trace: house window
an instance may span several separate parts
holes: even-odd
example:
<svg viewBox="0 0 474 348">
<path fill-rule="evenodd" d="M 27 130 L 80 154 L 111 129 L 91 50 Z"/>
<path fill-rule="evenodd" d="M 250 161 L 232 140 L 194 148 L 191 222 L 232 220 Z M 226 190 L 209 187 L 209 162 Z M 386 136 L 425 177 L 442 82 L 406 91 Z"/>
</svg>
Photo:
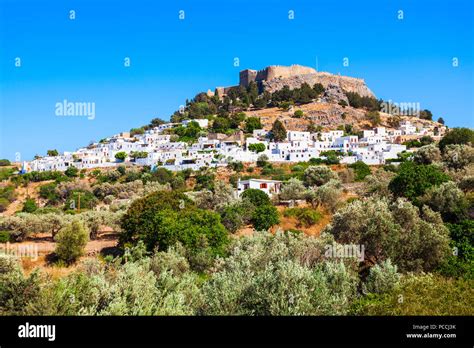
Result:
<svg viewBox="0 0 474 348">
<path fill-rule="evenodd" d="M 267 183 L 261 183 L 260 185 L 260 189 L 266 189 L 267 187 Z"/>
</svg>

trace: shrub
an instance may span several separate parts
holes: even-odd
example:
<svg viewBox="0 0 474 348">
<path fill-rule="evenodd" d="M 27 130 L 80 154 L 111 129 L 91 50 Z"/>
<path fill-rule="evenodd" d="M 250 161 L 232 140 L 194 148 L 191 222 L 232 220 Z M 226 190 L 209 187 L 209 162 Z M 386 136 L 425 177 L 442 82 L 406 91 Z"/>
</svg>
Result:
<svg viewBox="0 0 474 348">
<path fill-rule="evenodd" d="M 326 207 L 330 212 L 334 212 L 340 199 L 342 192 L 341 186 L 339 181 L 332 179 L 327 183 L 319 187 L 312 189 L 315 192 L 312 194 L 311 189 L 309 193 L 310 197 L 310 201 L 313 205 L 322 205 Z"/>
<path fill-rule="evenodd" d="M 353 169 L 351 168 L 347 168 L 343 170 L 338 172 L 337 174 L 342 183 L 350 183 L 354 181 L 355 179 L 355 173 Z"/>
<path fill-rule="evenodd" d="M 249 150 L 258 153 L 262 152 L 266 150 L 266 147 L 264 143 L 255 143 L 253 144 L 249 144 L 248 149 Z"/>
<path fill-rule="evenodd" d="M 76 220 L 69 225 L 61 229 L 55 238 L 56 244 L 57 242 L 55 252 L 59 259 L 69 264 L 74 262 L 81 256 L 83 255 L 85 246 L 89 240 L 89 232 L 80 221 Z"/>
<path fill-rule="evenodd" d="M 173 177 L 173 173 L 169 170 L 165 168 L 160 167 L 155 169 L 152 173 L 151 180 L 159 182 L 161 184 L 165 184 L 171 182 L 171 181 Z"/>
<path fill-rule="evenodd" d="M 35 200 L 31 198 L 27 198 L 24 203 L 23 205 L 22 212 L 31 213 L 35 212 L 38 208 Z"/>
<path fill-rule="evenodd" d="M 356 181 L 360 181 L 364 180 L 366 176 L 370 175 L 371 173 L 370 167 L 365 163 L 361 161 L 358 161 L 354 163 L 349 165 L 349 167 L 353 169 L 355 173 L 355 179 Z"/>
<path fill-rule="evenodd" d="M 0 167 L 3 166 L 10 166 L 11 164 L 11 162 L 7 159 L 0 159 Z"/>
<path fill-rule="evenodd" d="M 123 162 L 128 156 L 126 152 L 122 151 L 121 152 L 117 152 L 114 157 L 119 161 Z"/>
<path fill-rule="evenodd" d="M 439 147 L 443 152 L 447 145 L 456 144 L 474 144 L 474 131 L 468 128 L 453 128 L 443 137 L 439 143 Z"/>
<path fill-rule="evenodd" d="M 399 285 L 400 279 L 400 275 L 397 271 L 397 266 L 392 264 L 390 258 L 371 268 L 368 276 L 363 285 L 363 293 L 372 293 L 376 294 L 389 293 L 396 289 Z"/>
<path fill-rule="evenodd" d="M 418 149 L 415 153 L 413 159 L 415 163 L 420 164 L 431 164 L 435 162 L 437 162 L 441 160 L 441 153 L 439 149 L 434 145 L 425 145 Z"/>
<path fill-rule="evenodd" d="M 355 295 L 357 276 L 341 263 L 326 263 L 321 265 L 325 239 L 318 239 L 299 234 L 277 232 L 274 236 L 269 233 L 258 233 L 251 237 L 235 240 L 230 250 L 230 255 L 218 262 L 210 280 L 203 285 L 204 299 L 202 310 L 205 315 L 312 315 L 343 314 L 347 312 L 350 301 Z"/>
<path fill-rule="evenodd" d="M 123 218 L 122 217 L 121 226 L 123 231 L 120 236 L 120 244 L 135 242 L 143 238 L 142 234 L 153 233 L 153 226 L 152 222 L 156 214 L 166 209 L 178 211 L 182 209 L 195 207 L 193 203 L 185 194 L 175 191 L 158 191 L 152 193 L 145 197 L 133 201 Z"/>
<path fill-rule="evenodd" d="M 244 167 L 243 163 L 239 161 L 233 161 L 228 164 L 228 167 L 232 169 L 232 170 L 236 172 L 240 172 L 243 171 Z"/>
<path fill-rule="evenodd" d="M 77 177 L 79 172 L 79 169 L 73 166 L 69 166 L 64 173 L 67 177 Z"/>
<path fill-rule="evenodd" d="M 296 118 L 302 118 L 304 116 L 304 112 L 300 109 L 299 109 L 295 111 L 293 116 Z"/>
<path fill-rule="evenodd" d="M 389 184 L 395 175 L 393 172 L 384 170 L 379 170 L 374 173 L 367 176 L 364 180 L 364 186 L 362 190 L 362 195 L 366 196 L 392 197 L 392 193 L 389 189 Z"/>
<path fill-rule="evenodd" d="M 366 114 L 366 118 L 371 124 L 374 127 L 378 126 L 381 122 L 381 120 L 380 113 L 377 111 L 368 111 Z"/>
<path fill-rule="evenodd" d="M 289 208 L 284 211 L 284 216 L 286 217 L 295 216 L 298 220 L 298 227 L 300 226 L 309 227 L 319 222 L 322 216 L 320 212 L 310 208 Z"/>
<path fill-rule="evenodd" d="M 82 210 L 93 209 L 97 205 L 98 201 L 92 192 L 85 190 L 80 189 L 76 189 L 69 192 L 68 197 L 65 203 L 64 210 Z"/>
<path fill-rule="evenodd" d="M 1 197 L 0 198 L 0 212 L 2 212 L 6 211 L 9 205 L 10 205 L 10 201 L 5 198 Z"/>
<path fill-rule="evenodd" d="M 144 242 L 148 250 L 152 250 L 157 247 L 160 250 L 165 250 L 179 242 L 185 247 L 194 252 L 198 252 L 202 246 L 203 243 L 210 248 L 215 255 L 222 253 L 228 239 L 226 230 L 220 221 L 220 216 L 216 213 L 210 211 L 197 209 L 189 209 L 182 211 L 174 211 L 166 209 L 155 214 L 150 222 L 143 226 L 140 237 Z"/>
<path fill-rule="evenodd" d="M 196 204 L 199 208 L 206 209 L 212 209 L 214 210 L 222 206 L 229 204 L 235 200 L 234 195 L 234 189 L 229 185 L 222 181 L 217 181 L 214 186 L 212 191 L 206 190 L 195 193 L 195 200 Z"/>
<path fill-rule="evenodd" d="M 304 199 L 305 195 L 306 189 L 302 182 L 302 181 L 296 178 L 292 178 L 288 180 L 288 182 L 284 184 L 279 195 L 280 200 L 299 200 Z"/>
<path fill-rule="evenodd" d="M 233 233 L 243 226 L 250 223 L 253 212 L 256 208 L 247 200 L 243 200 L 241 201 L 235 202 L 225 206 L 220 210 L 221 220 L 222 223 L 226 228 L 229 232 Z"/>
<path fill-rule="evenodd" d="M 274 225 L 279 224 L 279 215 L 277 210 L 274 206 L 270 205 L 260 205 L 262 206 L 257 206 L 252 215 L 252 223 L 254 227 L 257 231 L 267 230 Z"/>
<path fill-rule="evenodd" d="M 380 261 L 390 258 L 402 271 L 429 271 L 434 269 L 445 260 L 449 253 L 449 241 L 448 230 L 443 224 L 440 216 L 425 206 L 420 214 L 418 208 L 405 200 L 399 199 L 391 205 L 386 199 L 373 198 L 354 201 L 348 205 L 338 210 L 334 215 L 331 224 L 326 227 L 326 231 L 334 235 L 337 242 L 344 244 L 357 244 L 365 246 L 365 258 Z"/>
<path fill-rule="evenodd" d="M 262 125 L 259 117 L 248 117 L 245 121 L 245 131 L 248 133 L 253 133 L 254 130 L 258 129 L 262 129 Z"/>
<path fill-rule="evenodd" d="M 28 304 L 37 300 L 40 294 L 39 275 L 37 271 L 33 271 L 27 278 L 22 271 L 18 260 L 14 258 L 6 256 L 0 256 L 0 315 L 25 315 Z"/>
<path fill-rule="evenodd" d="M 259 156 L 256 162 L 256 164 L 257 166 L 262 168 L 265 167 L 268 163 L 268 156 L 267 156 L 263 154 Z"/>
<path fill-rule="evenodd" d="M 353 314 L 362 315 L 384 315 L 407 316 L 419 315 L 435 316 L 472 315 L 472 309 L 474 305 L 474 298 L 472 282 L 466 280 L 445 278 L 441 276 L 432 274 L 412 275 L 402 277 L 397 291 L 393 291 L 387 294 L 373 295 L 365 297 L 353 305 Z"/>
<path fill-rule="evenodd" d="M 474 163 L 474 149 L 472 146 L 464 145 L 447 145 L 444 149 L 443 156 L 443 160 L 447 167 L 456 170 L 460 170 L 464 168 L 468 165 Z"/>
<path fill-rule="evenodd" d="M 6 243 L 10 241 L 10 232 L 8 231 L 0 231 L 0 243 Z"/>
<path fill-rule="evenodd" d="M 256 207 L 267 205 L 271 204 L 270 199 L 270 197 L 264 192 L 258 189 L 247 189 L 242 193 L 241 197 L 243 200 L 247 200 L 251 203 Z"/>
<path fill-rule="evenodd" d="M 271 133 L 271 139 L 275 141 L 276 142 L 280 142 L 286 139 L 287 135 L 287 133 L 286 129 L 283 124 L 280 120 L 276 120 L 273 124 L 272 126 Z"/>
<path fill-rule="evenodd" d="M 337 178 L 337 176 L 329 167 L 325 166 L 309 166 L 304 173 L 304 181 L 307 186 L 319 186 L 324 184 L 328 182 L 329 180 Z"/>
<path fill-rule="evenodd" d="M 433 165 L 418 165 L 410 161 L 408 161 L 401 164 L 398 171 L 397 176 L 392 179 L 389 185 L 389 189 L 397 196 L 402 196 L 416 202 L 418 197 L 424 194 L 427 190 L 433 186 L 438 186 L 441 184 L 450 180 L 450 178 L 437 167 Z"/>
<path fill-rule="evenodd" d="M 40 186 L 39 190 L 39 194 L 41 198 L 47 199 L 50 204 L 55 204 L 59 202 L 61 197 L 60 197 L 59 193 L 56 189 L 57 185 L 56 183 L 51 183 Z"/>
<path fill-rule="evenodd" d="M 421 202 L 431 207 L 435 211 L 440 212 L 444 220 L 448 222 L 456 222 L 462 220 L 466 217 L 468 204 L 467 200 L 464 194 L 457 186 L 454 182 L 447 182 L 438 186 L 430 188 L 420 199 Z"/>
</svg>

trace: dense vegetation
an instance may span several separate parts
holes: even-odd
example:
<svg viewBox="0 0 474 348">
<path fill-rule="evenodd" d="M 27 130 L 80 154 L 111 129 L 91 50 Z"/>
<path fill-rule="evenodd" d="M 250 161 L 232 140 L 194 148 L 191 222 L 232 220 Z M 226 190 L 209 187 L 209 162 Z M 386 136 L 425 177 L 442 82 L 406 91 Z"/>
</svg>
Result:
<svg viewBox="0 0 474 348">
<path fill-rule="evenodd" d="M 337 164 L 329 166 L 316 159 L 283 167 L 274 165 L 262 156 L 256 166 L 248 167 L 239 162 L 230 163 L 226 170 L 232 171 L 230 185 L 210 168 L 173 173 L 165 169 L 119 167 L 113 170 L 62 173 L 50 172 L 15 175 L 0 189 L 1 198 L 9 203 L 15 200 L 16 189 L 31 182 L 41 182 L 38 190 L 39 198 L 26 199 L 16 215 L 0 218 L 0 241 L 16 243 L 41 233 L 48 235 L 57 243 L 51 260 L 53 267 L 67 267 L 75 262 L 78 268 L 61 277 L 50 277 L 37 270 L 26 274 L 14 258 L 0 256 L 0 314 L 7 315 L 353 315 L 472 315 L 474 306 L 474 152 L 470 131 L 453 129 L 440 144 L 428 143 L 406 157 L 401 164 L 370 168 L 362 162 L 347 166 Z M 234 194 L 236 178 L 252 177 L 279 177 L 284 180 L 280 194 L 270 197 L 261 190 L 247 189 L 238 197 Z M 84 256 L 88 239 L 97 239 L 104 225 L 119 235 L 119 244 L 113 253 L 106 250 L 96 257 Z M 363 247 L 363 258 L 343 255 L 348 246 Z M 316 237 L 301 232 L 319 225 L 324 220 L 330 221 Z M 278 227 L 283 222 L 294 221 L 296 227 L 283 231 Z M 240 231 L 254 229 L 253 235 L 241 236 Z M 328 250 L 335 250 L 343 254 L 328 254 Z"/>
</svg>

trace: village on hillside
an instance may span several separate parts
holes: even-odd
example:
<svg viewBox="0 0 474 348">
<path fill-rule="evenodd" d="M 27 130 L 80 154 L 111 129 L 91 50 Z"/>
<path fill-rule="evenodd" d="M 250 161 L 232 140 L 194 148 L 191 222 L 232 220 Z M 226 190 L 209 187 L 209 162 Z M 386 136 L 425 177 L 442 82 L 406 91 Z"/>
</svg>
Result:
<svg viewBox="0 0 474 348">
<path fill-rule="evenodd" d="M 207 128 L 209 121 L 206 119 L 184 120 L 180 124 L 166 123 L 140 134 L 131 136 L 129 132 L 123 132 L 73 152 L 65 152 L 61 155 L 41 157 L 30 162 L 24 162 L 22 172 L 39 171 L 64 171 L 73 166 L 79 169 L 87 169 L 122 165 L 126 162 L 138 165 L 155 167 L 162 166 L 173 171 L 188 169 L 197 170 L 203 167 L 225 166 L 232 161 L 256 162 L 259 156 L 266 155 L 269 162 L 294 162 L 307 161 L 312 158 L 324 158 L 327 151 L 335 151 L 341 155 L 340 162 L 349 164 L 361 161 L 369 165 L 383 165 L 388 160 L 397 159 L 397 155 L 408 149 L 402 142 L 428 136 L 438 141 L 444 134 L 446 127 L 437 127 L 435 136 L 434 127 L 418 129 L 408 121 L 403 121 L 398 129 L 388 129 L 381 127 L 364 130 L 361 137 L 354 135 L 345 135 L 343 130 L 336 130 L 314 133 L 302 131 L 288 131 L 285 141 L 275 142 L 269 140 L 269 131 L 262 129 L 255 129 L 252 136 L 245 137 L 241 130 L 231 135 L 211 133 L 204 137 L 199 137 L 197 142 L 190 145 L 181 141 L 172 141 L 172 135 L 164 134 L 164 130 L 179 126 L 186 126 L 191 122 L 197 122 L 202 129 Z M 117 158 L 117 154 L 126 154 L 123 160 Z M 255 149 L 254 144 L 262 144 Z"/>
<path fill-rule="evenodd" d="M 407 150 L 406 143 L 427 136 L 431 141 L 440 140 L 447 130 L 443 123 L 431 121 L 431 112 L 427 119 L 420 116 L 419 103 L 409 103 L 399 104 L 378 100 L 362 79 L 321 72 L 309 67 L 294 65 L 288 67 L 282 66 L 271 66 L 259 71 L 246 69 L 239 73 L 239 86 L 217 87 L 214 92 L 200 93 L 172 116 L 169 122 L 160 120 L 145 127 L 120 133 L 72 152 L 59 153 L 55 150 L 44 157 L 36 156 L 34 160 L 23 163 L 22 173 L 34 171 L 64 171 L 71 167 L 86 169 L 102 167 L 112 167 L 125 164 L 165 168 L 174 171 L 188 169 L 197 170 L 204 167 L 224 166 L 232 162 L 256 162 L 260 156 L 266 156 L 267 161 L 293 163 L 318 158 L 324 159 L 329 154 L 338 156 L 341 163 L 351 164 L 360 161 L 370 165 L 381 165 L 396 160 L 399 154 Z M 282 131 L 275 137 L 273 127 L 277 122 Z M 248 121 L 253 121 L 251 127 L 247 126 Z"/>
</svg>

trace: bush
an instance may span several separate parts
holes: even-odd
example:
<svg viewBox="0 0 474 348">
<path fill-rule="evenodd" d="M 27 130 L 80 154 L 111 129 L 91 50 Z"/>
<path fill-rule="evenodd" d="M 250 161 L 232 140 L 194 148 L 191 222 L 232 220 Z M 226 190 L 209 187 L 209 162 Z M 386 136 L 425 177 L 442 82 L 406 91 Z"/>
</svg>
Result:
<svg viewBox="0 0 474 348">
<path fill-rule="evenodd" d="M 337 179 L 337 175 L 327 166 L 309 166 L 304 173 L 304 181 L 307 186 L 319 186 L 324 184 L 328 182 L 332 179 Z"/>
<path fill-rule="evenodd" d="M 244 166 L 242 162 L 238 161 L 233 161 L 235 162 L 230 162 L 228 165 L 228 167 L 232 169 L 233 171 L 238 172 L 242 172 L 244 168 Z"/>
<path fill-rule="evenodd" d="M 474 149 L 472 146 L 464 145 L 447 145 L 444 149 L 443 160 L 447 167 L 456 170 L 460 170 L 464 168 L 468 165 L 474 163 Z"/>
<path fill-rule="evenodd" d="M 1 197 L 0 198 L 0 212 L 2 212 L 6 211 L 9 205 L 10 205 L 10 201 L 5 198 Z"/>
<path fill-rule="evenodd" d="M 381 123 L 381 119 L 380 114 L 378 111 L 368 111 L 365 116 L 367 120 L 371 123 L 372 127 L 376 127 L 377 126 Z"/>
<path fill-rule="evenodd" d="M 56 183 L 51 183 L 40 186 L 39 190 L 39 194 L 41 198 L 47 199 L 50 204 L 56 204 L 60 201 L 60 197 L 59 193 L 56 189 L 57 185 Z"/>
<path fill-rule="evenodd" d="M 246 133 L 253 133 L 254 130 L 258 129 L 262 129 L 262 125 L 259 117 L 248 117 L 245 121 L 245 129 Z"/>
<path fill-rule="evenodd" d="M 341 186 L 339 181 L 332 179 L 327 183 L 323 185 L 318 187 L 312 188 L 306 193 L 306 200 L 314 206 L 321 205 L 325 206 L 330 212 L 334 212 L 339 202 L 342 191 Z"/>
<path fill-rule="evenodd" d="M 31 198 L 27 198 L 24 203 L 23 205 L 22 212 L 31 213 L 35 212 L 38 208 L 35 200 Z"/>
<path fill-rule="evenodd" d="M 429 189 L 434 186 L 438 186 L 450 180 L 449 176 L 444 173 L 437 167 L 433 165 L 418 165 L 410 160 L 401 164 L 398 171 L 397 176 L 392 179 L 389 185 L 389 189 L 397 196 L 401 197 L 402 196 L 416 202 L 418 197 L 424 194 Z"/>
<path fill-rule="evenodd" d="M 326 231 L 334 235 L 336 241 L 342 244 L 357 244 L 365 246 L 365 260 L 383 261 L 389 258 L 398 266 L 401 271 L 429 271 L 434 269 L 443 262 L 449 254 L 449 241 L 448 230 L 443 224 L 440 216 L 425 206 L 420 214 L 419 209 L 404 199 L 399 199 L 391 205 L 386 199 L 372 198 L 354 201 L 348 205 L 338 210 L 334 215 L 331 224 L 326 227 Z"/>
<path fill-rule="evenodd" d="M 73 166 L 69 166 L 64 173 L 67 177 L 77 177 L 79 172 L 79 169 Z"/>
<path fill-rule="evenodd" d="M 241 197 L 243 200 L 247 200 L 251 203 L 256 207 L 264 206 L 267 205 L 271 204 L 270 199 L 270 197 L 264 192 L 258 189 L 247 189 L 242 193 Z"/>
<path fill-rule="evenodd" d="M 411 316 L 415 315 L 436 316 L 472 315 L 472 309 L 474 305 L 473 286 L 472 281 L 468 281 L 461 279 L 449 279 L 438 275 L 428 274 L 424 275 L 411 275 L 402 277 L 398 290 L 385 294 L 367 296 L 354 304 L 353 309 L 353 314 L 360 315 L 382 315 Z"/>
<path fill-rule="evenodd" d="M 456 222 L 464 219 L 467 215 L 468 202 L 464 194 L 457 186 L 454 182 L 447 182 L 438 186 L 430 188 L 420 199 L 421 202 L 431 207 L 435 211 L 440 212 L 445 222 Z"/>
<path fill-rule="evenodd" d="M 296 178 L 292 178 L 288 180 L 288 182 L 284 184 L 279 195 L 280 200 L 299 200 L 304 199 L 306 191 L 306 189 L 302 182 L 298 179 Z"/>
<path fill-rule="evenodd" d="M 0 159 L 0 167 L 3 166 L 10 166 L 11 164 L 11 162 L 7 159 Z"/>
<path fill-rule="evenodd" d="M 209 281 L 203 285 L 204 302 L 202 310 L 205 315 L 324 315 L 346 314 L 351 300 L 355 295 L 357 278 L 343 263 L 321 263 L 324 246 L 328 241 L 324 238 L 318 239 L 299 234 L 277 232 L 274 236 L 269 233 L 257 233 L 250 237 L 235 240 L 230 250 L 230 255 L 218 263 Z"/>
<path fill-rule="evenodd" d="M 141 231 L 140 240 L 142 238 L 148 250 L 152 250 L 156 248 L 159 250 L 165 250 L 179 242 L 185 247 L 194 252 L 198 252 L 203 247 L 209 247 L 214 255 L 222 254 L 227 243 L 228 239 L 227 233 L 220 221 L 220 216 L 216 213 L 210 211 L 198 209 L 189 209 L 182 211 L 174 211 L 167 209 L 155 214 L 152 221 L 148 222 Z"/>
<path fill-rule="evenodd" d="M 348 167 L 353 169 L 355 173 L 355 179 L 356 181 L 360 181 L 364 180 L 366 176 L 370 175 L 371 173 L 370 167 L 365 163 L 361 161 L 358 161 L 354 163 L 349 165 L 350 166 Z"/>
<path fill-rule="evenodd" d="M 397 266 L 392 264 L 390 258 L 381 263 L 376 265 L 370 269 L 370 272 L 363 286 L 363 293 L 372 293 L 376 294 L 389 293 L 396 289 L 399 285 L 400 279 L 400 275 L 397 271 Z"/>
<path fill-rule="evenodd" d="M 124 231 L 121 235 L 120 240 L 121 245 L 135 244 L 142 240 L 150 251 L 156 248 L 160 250 L 166 250 L 178 242 L 195 253 L 204 243 L 214 255 L 221 253 L 227 242 L 227 233 L 220 221 L 220 216 L 216 213 L 196 208 L 184 194 L 173 191 L 169 192 L 160 191 L 133 202 L 124 216 L 121 224 Z"/>
<path fill-rule="evenodd" d="M 61 229 L 55 238 L 56 244 L 57 242 L 55 252 L 59 259 L 69 264 L 75 262 L 79 257 L 83 255 L 85 246 L 89 240 L 89 232 L 80 221 L 76 220 L 69 225 Z"/>
<path fill-rule="evenodd" d="M 283 124 L 280 120 L 276 120 L 273 124 L 272 126 L 271 133 L 271 139 L 275 141 L 276 142 L 280 142 L 285 140 L 287 136 L 287 132 L 286 129 Z"/>
<path fill-rule="evenodd" d="M 120 151 L 122 152 L 118 152 L 115 154 L 115 158 L 119 161 L 124 162 L 127 157 L 128 156 L 126 152 Z"/>
<path fill-rule="evenodd" d="M 252 215 L 252 223 L 254 227 L 257 231 L 267 230 L 271 227 L 279 223 L 279 215 L 277 210 L 274 206 L 270 205 L 264 205 L 262 206 L 257 206 Z"/>
<path fill-rule="evenodd" d="M 263 154 L 259 156 L 256 162 L 256 164 L 257 166 L 262 168 L 265 167 L 268 163 L 268 156 L 267 156 Z"/>
<path fill-rule="evenodd" d="M 249 224 L 251 220 L 251 217 L 255 208 L 248 200 L 243 200 L 239 202 L 235 202 L 231 204 L 227 205 L 220 210 L 221 220 L 222 223 L 226 228 L 229 232 L 233 233 L 243 226 Z"/>
<path fill-rule="evenodd" d="M 152 193 L 145 197 L 133 201 L 123 218 L 121 222 L 121 226 L 123 231 L 120 236 L 120 243 L 122 246 L 127 243 L 133 243 L 143 238 L 142 234 L 153 232 L 153 226 L 152 222 L 156 214 L 166 209 L 178 211 L 180 210 L 194 207 L 194 203 L 183 193 L 175 191 L 158 191 Z"/>
<path fill-rule="evenodd" d="M 8 231 L 0 231 L 0 243 L 5 243 L 9 242 L 11 238 L 10 237 L 10 232 Z"/>
<path fill-rule="evenodd" d="M 437 162 L 441 160 L 441 153 L 439 149 L 434 145 L 425 145 L 418 149 L 415 153 L 413 159 L 415 163 L 420 164 L 431 164 L 435 162 Z"/>
<path fill-rule="evenodd" d="M 456 144 L 468 144 L 474 145 L 474 131 L 468 128 L 453 128 L 443 137 L 439 143 L 439 147 L 443 152 L 447 145 Z"/>
<path fill-rule="evenodd" d="M 309 227 L 319 222 L 322 217 L 321 213 L 313 209 L 309 208 L 289 208 L 284 211 L 284 216 L 286 217 L 295 216 L 298 220 L 298 227 L 302 226 Z"/>
<path fill-rule="evenodd" d="M 68 193 L 68 197 L 65 203 L 64 210 L 76 210 L 80 211 L 82 210 L 93 209 L 97 205 L 98 201 L 92 192 L 86 190 L 80 189 L 74 189 Z"/>
<path fill-rule="evenodd" d="M 293 116 L 296 118 L 302 118 L 304 116 L 304 112 L 300 109 L 299 109 L 295 111 Z"/>
<path fill-rule="evenodd" d="M 33 271 L 27 278 L 23 273 L 18 260 L 14 258 L 6 256 L 0 256 L 0 315 L 25 315 L 28 304 L 37 300 L 40 294 L 39 275 L 37 271 Z"/>
<path fill-rule="evenodd" d="M 265 144 L 261 143 L 253 143 L 255 144 L 251 144 L 248 146 L 248 150 L 258 153 L 262 152 L 266 150 L 266 148 Z"/>
<path fill-rule="evenodd" d="M 155 170 L 152 173 L 151 179 L 152 181 L 156 181 L 162 184 L 170 183 L 173 177 L 173 173 L 169 170 L 165 168 L 160 167 Z"/>
</svg>

